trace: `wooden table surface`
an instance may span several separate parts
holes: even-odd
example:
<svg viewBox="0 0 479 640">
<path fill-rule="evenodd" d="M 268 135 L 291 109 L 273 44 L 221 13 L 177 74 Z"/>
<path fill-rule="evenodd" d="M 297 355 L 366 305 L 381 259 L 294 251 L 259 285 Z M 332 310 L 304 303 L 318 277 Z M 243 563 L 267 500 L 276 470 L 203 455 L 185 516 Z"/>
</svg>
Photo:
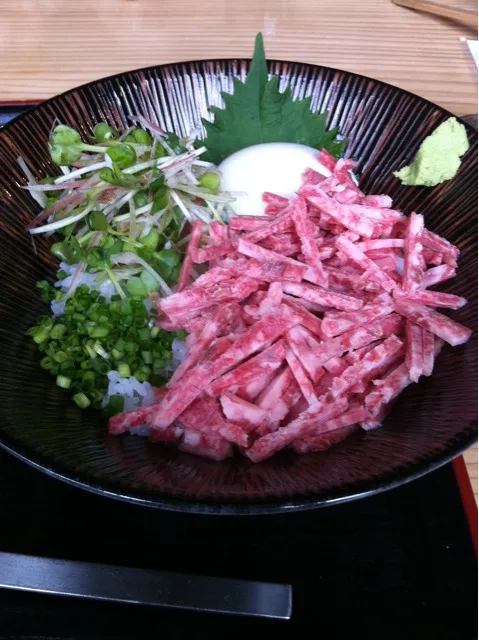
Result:
<svg viewBox="0 0 479 640">
<path fill-rule="evenodd" d="M 76 3 L 62 0 L 0 0 L 0 101 L 44 99 L 62 91 L 93 79 L 130 69 L 162 63 L 203 58 L 230 57 L 250 57 L 255 33 L 263 31 L 268 57 L 314 63 L 345 69 L 374 77 L 399 86 L 421 95 L 459 115 L 477 113 L 477 71 L 462 37 L 474 39 L 478 36 L 466 26 L 399 7 L 386 0 L 85 0 Z M 477 448 L 473 447 L 465 456 L 477 500 Z M 477 7 L 475 0 L 444 0 L 444 4 L 474 11 Z"/>
</svg>

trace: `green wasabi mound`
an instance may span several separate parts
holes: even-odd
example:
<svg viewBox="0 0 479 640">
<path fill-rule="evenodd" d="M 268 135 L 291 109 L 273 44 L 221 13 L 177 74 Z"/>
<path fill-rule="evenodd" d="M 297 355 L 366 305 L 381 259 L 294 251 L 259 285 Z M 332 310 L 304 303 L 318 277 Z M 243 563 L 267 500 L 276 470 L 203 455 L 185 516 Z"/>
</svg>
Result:
<svg viewBox="0 0 479 640">
<path fill-rule="evenodd" d="M 435 131 L 423 141 L 411 165 L 402 168 L 394 173 L 394 176 L 400 179 L 403 185 L 414 186 L 435 186 L 451 179 L 456 175 L 461 163 L 461 158 L 469 148 L 465 126 L 452 117 L 439 125 Z"/>
</svg>

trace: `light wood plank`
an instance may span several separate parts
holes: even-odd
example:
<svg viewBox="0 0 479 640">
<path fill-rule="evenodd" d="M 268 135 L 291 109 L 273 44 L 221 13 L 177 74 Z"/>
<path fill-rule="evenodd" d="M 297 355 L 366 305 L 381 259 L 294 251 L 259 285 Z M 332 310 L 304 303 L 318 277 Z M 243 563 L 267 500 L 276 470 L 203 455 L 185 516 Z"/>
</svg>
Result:
<svg viewBox="0 0 479 640">
<path fill-rule="evenodd" d="M 240 2 L 210 0 L 181 0 L 169 1 L 141 0 L 88 0 L 73 3 L 60 0 L 0 0 L 0 100 L 45 98 L 71 87 L 102 76 L 152 64 L 199 58 L 240 56 L 251 56 L 254 33 L 263 30 L 269 57 L 309 62 L 342 68 L 379 78 L 410 90 L 434 101 L 458 114 L 477 111 L 477 93 L 473 62 L 461 36 L 474 35 L 466 26 L 397 6 L 388 0 L 247 0 Z M 477 7 L 473 0 L 450 0 L 448 4 L 472 11 Z"/>
<path fill-rule="evenodd" d="M 475 497 L 477 503 L 478 499 L 478 449 L 477 444 L 464 454 L 464 457 L 468 471 Z"/>
</svg>

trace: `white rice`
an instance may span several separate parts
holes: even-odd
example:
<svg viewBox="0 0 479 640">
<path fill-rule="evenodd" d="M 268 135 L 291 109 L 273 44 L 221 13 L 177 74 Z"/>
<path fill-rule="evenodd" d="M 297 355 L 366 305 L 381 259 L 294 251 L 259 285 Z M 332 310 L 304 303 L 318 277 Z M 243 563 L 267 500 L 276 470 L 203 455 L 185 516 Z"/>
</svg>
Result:
<svg viewBox="0 0 479 640">
<path fill-rule="evenodd" d="M 98 274 L 83 271 L 77 280 L 77 286 L 85 285 L 91 290 L 96 290 L 109 302 L 112 296 L 116 294 L 116 289 L 111 281 L 103 279 L 100 285 L 97 281 Z M 67 277 L 62 280 L 55 282 L 54 286 L 65 293 L 69 288 L 71 284 L 78 265 L 76 264 L 71 265 L 61 262 L 59 269 L 66 273 Z M 51 302 L 51 308 L 53 317 L 57 317 L 63 313 L 65 308 L 65 301 L 54 301 Z M 148 311 L 154 306 L 154 302 L 147 297 L 143 301 Z"/>
<path fill-rule="evenodd" d="M 104 280 L 100 285 L 97 281 L 98 274 L 83 271 L 76 281 L 78 286 L 85 285 L 91 290 L 97 290 L 109 302 L 111 298 L 116 292 L 114 285 L 108 280 Z M 78 265 L 76 264 L 69 265 L 65 263 L 61 262 L 59 268 L 67 274 L 67 277 L 62 280 L 55 282 L 54 286 L 63 292 L 67 292 L 71 284 Z M 62 314 L 65 307 L 65 301 L 51 301 L 51 307 L 52 313 L 54 317 Z"/>
<path fill-rule="evenodd" d="M 102 408 L 108 405 L 111 396 L 116 395 L 122 396 L 124 400 L 124 409 L 125 411 L 148 405 L 153 403 L 155 399 L 153 388 L 148 382 L 141 383 L 134 377 L 126 378 L 122 378 L 117 370 L 110 370 L 107 375 L 109 380 L 107 392 L 102 401 Z M 147 436 L 149 432 L 148 426 L 140 426 L 131 430 L 132 434 Z"/>
<path fill-rule="evenodd" d="M 109 380 L 107 392 L 104 397 L 102 403 L 103 408 L 109 403 L 111 396 L 116 395 L 122 396 L 124 400 L 124 409 L 125 411 L 149 405 L 155 402 L 155 396 L 153 388 L 149 382 L 140 382 L 134 377 L 122 378 L 117 370 L 110 370 L 107 375 Z M 172 345 L 172 358 L 159 373 L 164 374 L 172 373 L 179 365 L 186 355 L 187 351 L 185 342 L 174 338 Z M 149 428 L 145 425 L 131 429 L 130 433 L 134 435 L 148 436 Z"/>
<path fill-rule="evenodd" d="M 159 373 L 162 375 L 171 375 L 176 369 L 186 356 L 188 350 L 185 341 L 182 340 L 174 339 L 172 343 L 172 359 L 166 362 L 165 365 Z"/>
</svg>

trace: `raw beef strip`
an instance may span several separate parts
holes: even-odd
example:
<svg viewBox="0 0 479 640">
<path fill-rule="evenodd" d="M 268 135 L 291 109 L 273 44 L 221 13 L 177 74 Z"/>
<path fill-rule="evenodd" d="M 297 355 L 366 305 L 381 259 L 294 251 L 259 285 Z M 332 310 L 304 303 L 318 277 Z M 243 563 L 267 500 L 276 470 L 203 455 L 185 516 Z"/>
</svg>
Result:
<svg viewBox="0 0 479 640">
<path fill-rule="evenodd" d="M 399 333 L 402 325 L 400 317 L 396 314 L 391 315 L 372 322 L 366 326 L 360 327 L 347 332 L 335 338 L 325 341 L 314 351 L 314 355 L 318 358 L 319 364 L 323 364 L 335 356 L 340 356 L 345 353 L 365 346 L 378 339 Z"/>
<path fill-rule="evenodd" d="M 209 396 L 216 397 L 225 391 L 229 391 L 232 393 L 237 393 L 238 389 L 242 388 L 263 374 L 276 371 L 280 367 L 286 356 L 287 347 L 284 340 L 279 340 L 274 344 L 258 354 L 214 381 L 208 390 Z"/>
<path fill-rule="evenodd" d="M 324 281 L 327 282 L 327 276 L 322 267 L 316 242 L 314 235 L 314 224 L 309 220 L 306 203 L 303 198 L 299 197 L 293 201 L 292 210 L 292 217 L 296 232 L 300 240 L 303 254 L 307 264 L 318 269 L 322 274 Z"/>
<path fill-rule="evenodd" d="M 257 405 L 249 402 L 228 392 L 224 392 L 220 397 L 220 401 L 224 414 L 229 421 L 240 423 L 246 429 L 252 430 L 262 424 L 266 417 L 266 411 Z"/>
<path fill-rule="evenodd" d="M 423 375 L 428 376 L 432 374 L 435 358 L 435 338 L 433 334 L 425 329 L 422 329 L 422 338 L 423 360 Z"/>
<path fill-rule="evenodd" d="M 188 245 L 181 269 L 176 291 L 180 292 L 187 286 L 191 271 L 193 261 L 192 258 L 194 252 L 198 248 L 200 237 L 204 227 L 204 223 L 198 220 L 193 225 L 192 231 Z"/>
<path fill-rule="evenodd" d="M 322 149 L 318 155 L 318 159 L 319 163 L 331 173 L 333 172 L 335 168 L 337 163 L 337 159 L 324 149 Z"/>
<path fill-rule="evenodd" d="M 272 282 L 268 288 L 268 292 L 265 298 L 260 302 L 259 309 L 259 314 L 263 316 L 273 312 L 277 307 L 278 309 L 281 304 L 283 296 L 283 286 L 281 282 Z"/>
<path fill-rule="evenodd" d="M 198 313 L 202 310 L 212 305 L 237 301 L 241 301 L 259 288 L 259 282 L 249 277 L 244 277 L 227 281 L 223 281 L 206 289 L 199 287 L 191 287 L 180 293 L 173 294 L 167 298 L 160 299 L 158 303 L 158 309 L 173 319 L 187 317 L 191 313 Z"/>
<path fill-rule="evenodd" d="M 170 388 L 161 402 L 155 406 L 156 410 L 149 423 L 152 428 L 164 429 L 172 423 L 211 383 L 214 379 L 219 377 L 243 361 L 281 336 L 297 323 L 296 319 L 290 311 L 283 307 L 280 311 L 265 317 L 252 326 L 235 341 L 230 348 L 213 363 L 201 363 L 185 374 L 180 383 Z"/>
<path fill-rule="evenodd" d="M 307 437 L 294 441 L 292 445 L 294 451 L 298 453 L 304 453 L 324 450 L 342 440 L 357 429 L 359 423 L 366 419 L 368 414 L 364 406 L 359 406 L 348 410 L 334 418 L 320 425 L 316 431 Z"/>
<path fill-rule="evenodd" d="M 304 267 L 305 265 L 293 259 L 282 255 L 259 246 L 241 238 L 238 240 L 238 251 L 242 254 L 262 262 L 275 262 L 282 261 L 297 266 Z M 314 267 L 308 266 L 304 275 L 304 279 L 319 285 L 328 285 L 326 284 L 323 272 Z"/>
<path fill-rule="evenodd" d="M 308 373 L 313 382 L 317 382 L 324 373 L 324 371 L 320 364 L 319 366 L 312 350 L 318 347 L 319 343 L 315 340 L 313 344 L 305 338 L 305 329 L 302 327 L 293 327 L 286 335 L 287 342 L 296 357 L 301 363 L 304 368 Z"/>
<path fill-rule="evenodd" d="M 170 387 L 177 383 L 187 371 L 197 364 L 213 341 L 213 339 L 218 336 L 220 320 L 219 315 L 215 318 L 207 321 L 204 326 L 203 329 L 193 345 L 192 345 L 184 359 L 174 372 L 168 384 L 169 388 Z"/>
<path fill-rule="evenodd" d="M 424 272 L 423 278 L 421 284 L 421 288 L 425 289 L 426 288 L 433 286 L 451 278 L 455 277 L 456 273 L 455 268 L 447 264 L 443 264 L 429 269 Z"/>
<path fill-rule="evenodd" d="M 302 454 L 306 453 L 324 451 L 333 446 L 343 441 L 360 428 L 356 422 L 345 427 L 338 428 L 334 430 L 323 433 L 319 435 L 296 441 L 292 444 L 293 450 L 297 453 Z"/>
<path fill-rule="evenodd" d="M 334 379 L 331 389 L 333 398 L 345 393 L 350 388 L 364 379 L 374 375 L 384 367 L 392 363 L 392 359 L 398 350 L 402 347 L 403 343 L 400 339 L 393 335 L 388 338 L 365 355 L 361 360 L 354 364 L 349 366 L 339 377 Z"/>
<path fill-rule="evenodd" d="M 396 287 L 396 283 L 371 260 L 354 244 L 344 238 L 340 237 L 337 243 L 339 248 L 351 258 L 351 260 L 357 264 L 366 271 L 368 271 L 370 279 L 377 283 L 381 287 L 388 292 L 392 290 Z"/>
<path fill-rule="evenodd" d="M 303 189 L 303 194 L 311 205 L 319 209 L 350 230 L 364 237 L 369 238 L 373 235 L 374 227 L 374 222 L 368 218 L 353 213 L 350 205 L 343 205 L 331 198 L 321 190 L 321 186 L 317 187 L 313 187 L 306 193 Z"/>
<path fill-rule="evenodd" d="M 234 230 L 239 231 L 250 231 L 255 230 L 265 225 L 270 223 L 270 219 L 265 216 L 252 216 L 242 215 L 240 216 L 232 216 L 229 221 L 229 227 Z"/>
<path fill-rule="evenodd" d="M 472 334 L 472 331 L 466 327 L 452 320 L 446 316 L 427 307 L 420 305 L 397 300 L 395 304 L 396 311 L 409 319 L 423 328 L 431 332 L 452 346 L 457 346 L 466 343 Z"/>
<path fill-rule="evenodd" d="M 228 239 L 219 244 L 197 249 L 193 253 L 192 258 L 194 263 L 199 264 L 211 261 L 212 260 L 220 258 L 233 252 L 235 248 L 230 239 Z"/>
<path fill-rule="evenodd" d="M 272 222 L 271 219 L 268 223 L 257 229 L 248 233 L 244 236 L 244 240 L 253 243 L 257 243 L 271 235 L 284 232 L 292 228 L 291 211 L 289 208 L 286 212 L 277 217 Z"/>
<path fill-rule="evenodd" d="M 419 326 L 408 320 L 406 323 L 406 362 L 411 380 L 417 383 L 424 370 L 423 349 L 423 338 L 422 334 L 423 330 Z"/>
<path fill-rule="evenodd" d="M 301 395 L 301 391 L 298 386 L 290 368 L 286 365 L 262 392 L 257 399 L 257 404 L 266 411 L 266 417 L 264 423 L 258 431 L 261 436 L 276 429 L 281 421 L 285 418 L 292 405 L 296 403 Z"/>
<path fill-rule="evenodd" d="M 347 408 L 348 402 L 345 398 L 338 398 L 332 401 L 328 395 L 322 397 L 314 404 L 304 411 L 294 420 L 285 426 L 280 428 L 274 432 L 261 437 L 244 453 L 254 462 L 259 462 L 271 457 L 275 453 L 299 438 L 307 436 L 312 429 L 317 428 L 320 424 L 329 420 L 344 412 Z"/>
<path fill-rule="evenodd" d="M 177 421 L 183 426 L 188 429 L 193 429 L 201 433 L 220 436 L 228 441 L 243 447 L 249 446 L 249 438 L 247 432 L 238 425 L 226 421 L 223 417 L 220 409 L 216 400 L 208 397 L 201 397 L 194 402 L 178 417 Z"/>
<path fill-rule="evenodd" d="M 154 405 L 149 406 L 145 406 L 118 414 L 110 418 L 108 430 L 109 434 L 114 435 L 119 435 L 128 431 L 133 428 L 146 424 L 147 421 L 152 412 Z"/>
<path fill-rule="evenodd" d="M 209 226 L 209 234 L 213 245 L 219 245 L 227 241 L 228 237 L 228 227 L 224 224 L 217 221 L 212 221 Z"/>
<path fill-rule="evenodd" d="M 403 285 L 402 287 L 404 291 L 410 293 L 417 290 L 421 286 L 424 270 L 424 260 L 422 256 L 423 247 L 420 241 L 421 235 L 424 228 L 424 220 L 422 215 L 412 213 L 409 218 L 406 233 L 404 249 L 404 264 Z"/>
<path fill-rule="evenodd" d="M 346 311 L 352 311 L 360 309 L 364 304 L 359 298 L 330 291 L 306 284 L 300 283 L 286 283 L 285 281 L 283 288 L 286 293 L 305 299 L 318 304 Z"/>
<path fill-rule="evenodd" d="M 420 240 L 424 246 L 429 248 L 438 253 L 442 253 L 447 259 L 448 264 L 455 266 L 460 254 L 460 249 L 444 238 L 432 232 L 427 229 L 423 229 L 422 231 Z"/>
<path fill-rule="evenodd" d="M 286 354 L 286 360 L 305 398 L 308 402 L 311 405 L 317 402 L 317 398 L 312 385 L 301 363 L 290 348 Z"/>
<path fill-rule="evenodd" d="M 254 402 L 259 395 L 271 382 L 275 376 L 276 371 L 268 371 L 262 374 L 244 386 L 239 389 L 236 393 L 239 397 L 244 399 L 250 402 Z"/>
<path fill-rule="evenodd" d="M 323 318 L 321 327 L 324 335 L 328 337 L 334 337 L 351 329 L 370 322 L 374 320 L 390 314 L 394 309 L 392 299 L 390 303 L 382 304 L 384 303 L 367 305 L 357 312 L 349 312 L 338 314 L 328 315 Z"/>
<path fill-rule="evenodd" d="M 445 308 L 456 309 L 462 308 L 468 302 L 465 298 L 451 294 L 433 291 L 419 290 L 405 296 L 405 301 L 415 303 L 424 304 L 428 306 Z M 400 296 L 397 297 L 401 300 Z"/>
<path fill-rule="evenodd" d="M 270 205 L 281 208 L 284 208 L 288 206 L 289 202 L 288 198 L 275 194 L 268 192 L 263 192 L 262 199 L 265 204 Z"/>
<path fill-rule="evenodd" d="M 221 461 L 233 455 L 233 449 L 231 443 L 219 436 L 207 435 L 190 429 L 186 429 L 184 433 L 183 439 L 178 448 L 182 451 L 198 456 L 216 461 Z"/>
<path fill-rule="evenodd" d="M 412 383 L 409 373 L 409 369 L 404 361 L 382 379 L 374 381 L 376 389 L 370 392 L 365 398 L 365 406 L 373 417 L 378 416 L 382 405 L 387 404 L 409 385 Z"/>
<path fill-rule="evenodd" d="M 320 318 L 319 318 L 302 306 L 299 299 L 293 299 L 288 297 L 285 301 L 286 306 L 293 310 L 295 315 L 297 318 L 299 323 L 305 327 L 310 331 L 319 337 L 323 337 Z"/>
</svg>

